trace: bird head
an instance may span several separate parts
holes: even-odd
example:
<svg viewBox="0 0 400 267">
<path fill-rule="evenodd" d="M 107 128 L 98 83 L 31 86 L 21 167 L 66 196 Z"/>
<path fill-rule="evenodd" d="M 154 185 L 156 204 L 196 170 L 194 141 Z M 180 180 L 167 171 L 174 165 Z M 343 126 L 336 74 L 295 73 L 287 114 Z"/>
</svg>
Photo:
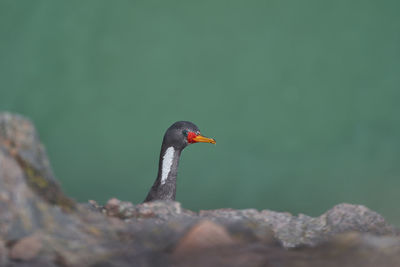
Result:
<svg viewBox="0 0 400 267">
<path fill-rule="evenodd" d="M 185 121 L 178 121 L 171 125 L 167 130 L 164 136 L 163 143 L 167 146 L 174 146 L 175 148 L 182 149 L 186 147 L 187 145 L 200 142 L 206 143 L 210 143 L 214 144 L 216 143 L 215 139 L 209 138 L 202 135 L 201 134 L 199 129 L 196 125 L 191 122 Z"/>
</svg>

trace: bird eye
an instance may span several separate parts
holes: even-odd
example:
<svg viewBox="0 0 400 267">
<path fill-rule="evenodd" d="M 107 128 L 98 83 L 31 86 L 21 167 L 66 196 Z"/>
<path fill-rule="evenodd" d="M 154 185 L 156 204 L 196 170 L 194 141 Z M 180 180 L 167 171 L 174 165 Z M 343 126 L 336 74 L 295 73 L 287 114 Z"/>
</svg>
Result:
<svg viewBox="0 0 400 267">
<path fill-rule="evenodd" d="M 187 137 L 188 133 L 188 131 L 187 130 L 183 130 L 182 133 L 183 135 Z"/>
</svg>

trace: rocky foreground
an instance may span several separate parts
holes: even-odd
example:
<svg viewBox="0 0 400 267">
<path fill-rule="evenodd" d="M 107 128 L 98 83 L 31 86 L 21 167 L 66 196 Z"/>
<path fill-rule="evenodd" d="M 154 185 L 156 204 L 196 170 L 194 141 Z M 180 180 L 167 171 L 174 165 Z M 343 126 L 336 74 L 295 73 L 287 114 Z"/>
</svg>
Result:
<svg viewBox="0 0 400 267">
<path fill-rule="evenodd" d="M 361 205 L 339 204 L 316 219 L 303 214 L 296 216 L 287 213 L 269 211 L 220 209 L 195 212 L 183 209 L 179 202 L 155 202 L 135 205 L 112 198 L 104 207 L 91 200 L 88 204 L 78 204 L 63 193 L 54 177 L 44 149 L 31 122 L 23 117 L 6 113 L 0 113 L 0 266 L 210 266 L 354 266 L 379 267 L 400 266 L 400 235 L 398 229 L 387 223 L 382 216 Z"/>
</svg>

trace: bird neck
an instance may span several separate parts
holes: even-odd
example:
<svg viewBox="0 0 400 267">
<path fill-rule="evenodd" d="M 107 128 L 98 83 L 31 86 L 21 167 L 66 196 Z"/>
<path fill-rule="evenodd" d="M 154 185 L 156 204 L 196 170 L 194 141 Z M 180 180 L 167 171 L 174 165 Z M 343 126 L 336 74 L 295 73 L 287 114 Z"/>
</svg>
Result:
<svg viewBox="0 0 400 267">
<path fill-rule="evenodd" d="M 159 160 L 159 166 L 157 178 L 154 183 L 147 196 L 145 202 L 149 201 L 158 200 L 175 200 L 176 192 L 176 185 L 177 173 L 179 162 L 180 157 L 182 149 L 178 149 L 174 147 L 163 144 L 161 150 Z"/>
</svg>

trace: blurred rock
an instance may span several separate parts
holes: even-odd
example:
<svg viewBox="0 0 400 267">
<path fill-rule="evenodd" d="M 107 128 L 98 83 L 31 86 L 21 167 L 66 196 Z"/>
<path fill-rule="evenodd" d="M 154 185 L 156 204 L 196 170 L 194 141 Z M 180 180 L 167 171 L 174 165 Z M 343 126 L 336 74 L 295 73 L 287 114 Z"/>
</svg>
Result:
<svg viewBox="0 0 400 267">
<path fill-rule="evenodd" d="M 6 265 L 7 256 L 8 253 L 4 243 L 0 238 L 0 266 L 2 266 Z"/>
<path fill-rule="evenodd" d="M 11 249 L 10 255 L 9 257 L 14 260 L 21 260 L 26 261 L 34 259 L 38 254 L 40 251 L 42 247 L 42 242 L 39 236 L 37 235 L 30 235 L 32 236 L 25 237 L 19 240 L 13 245 Z"/>
<path fill-rule="evenodd" d="M 385 221 L 383 217 L 361 205 L 339 204 L 316 219 L 302 214 L 295 216 L 288 213 L 269 211 L 223 209 L 194 212 L 183 209 L 179 202 L 159 201 L 135 205 L 113 198 L 104 207 L 94 201 L 84 204 L 77 204 L 63 193 L 52 172 L 44 149 L 31 122 L 24 117 L 0 112 L 0 266 L 276 266 L 367 266 L 400 266 L 400 244 L 399 231 Z"/>
<path fill-rule="evenodd" d="M 191 228 L 179 242 L 176 246 L 174 250 L 174 254 L 179 256 L 188 253 L 199 250 L 212 249 L 216 249 L 223 246 L 229 246 L 235 243 L 234 239 L 231 236 L 224 227 L 210 221 L 205 220 L 199 222 Z"/>
</svg>

